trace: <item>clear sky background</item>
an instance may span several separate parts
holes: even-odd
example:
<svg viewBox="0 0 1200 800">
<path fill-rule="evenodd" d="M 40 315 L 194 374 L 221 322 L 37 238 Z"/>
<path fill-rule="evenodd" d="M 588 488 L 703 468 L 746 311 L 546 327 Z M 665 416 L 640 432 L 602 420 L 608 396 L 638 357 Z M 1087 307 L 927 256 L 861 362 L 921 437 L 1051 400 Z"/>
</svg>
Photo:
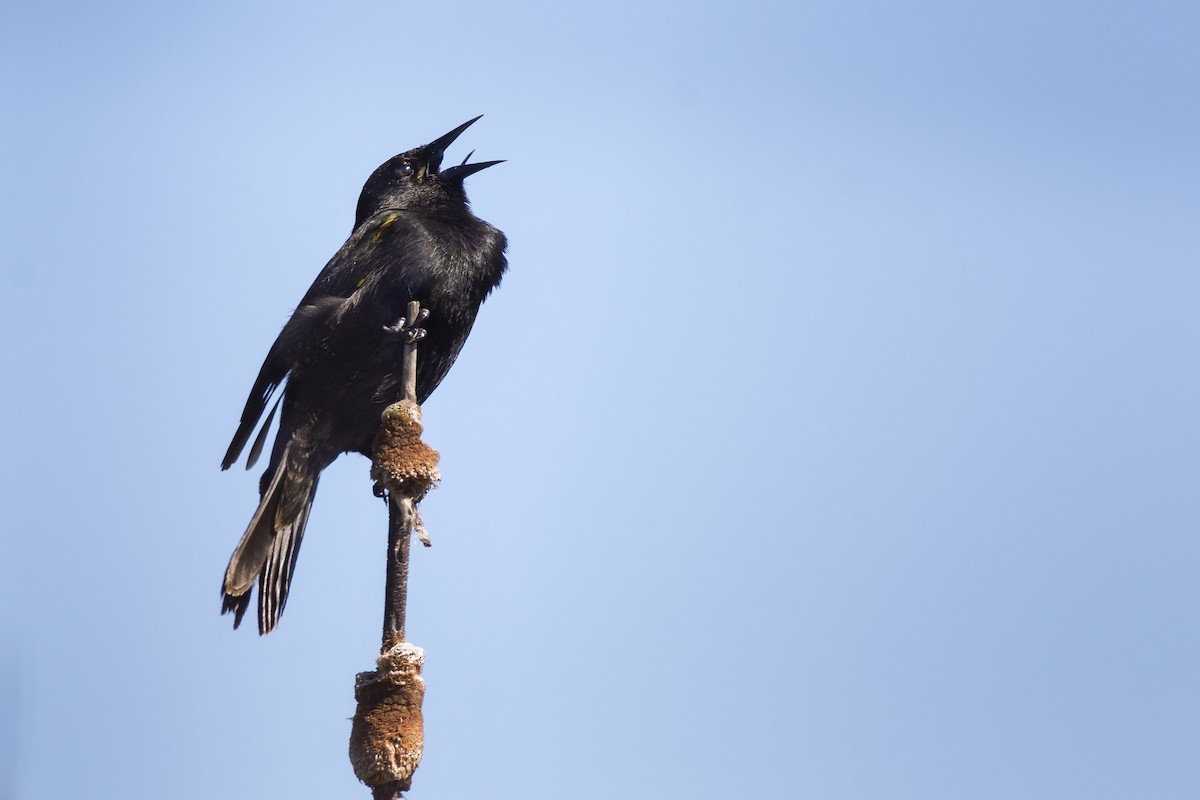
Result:
<svg viewBox="0 0 1200 800">
<path fill-rule="evenodd" d="M 414 552 L 408 633 L 427 652 L 426 751 L 411 798 L 805 798 L 867 800 L 1200 798 L 1200 318 L 1200 7 L 1193 3 L 714 2 L 562 3 L 73 3 L 9 0 L 0 9 L 0 254 L 4 517 L 0 563 L 0 798 L 368 797 L 346 759 L 355 672 L 373 667 L 381 619 L 386 516 L 360 456 L 341 458 L 323 477 L 282 627 L 265 640 L 219 616 L 219 579 L 256 503 L 257 474 L 217 469 L 263 355 L 303 291 L 349 233 L 359 188 L 378 163 L 483 112 L 447 158 L 509 159 L 467 183 L 477 213 L 509 234 L 511 271 L 485 307 L 464 354 L 425 410 L 427 440 L 442 452 L 444 481 L 423 505 L 435 547 Z"/>
</svg>

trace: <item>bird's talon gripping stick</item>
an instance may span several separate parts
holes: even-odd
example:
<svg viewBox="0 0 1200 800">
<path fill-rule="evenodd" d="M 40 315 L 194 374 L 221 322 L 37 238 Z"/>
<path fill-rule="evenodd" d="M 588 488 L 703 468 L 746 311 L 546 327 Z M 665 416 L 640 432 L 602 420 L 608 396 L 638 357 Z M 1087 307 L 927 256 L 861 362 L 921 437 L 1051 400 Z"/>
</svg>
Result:
<svg viewBox="0 0 1200 800">
<path fill-rule="evenodd" d="M 381 486 L 389 497 L 389 533 L 385 609 L 381 651 L 376 671 L 358 674 L 355 693 L 358 706 L 352 725 L 350 755 L 357 777 L 371 787 L 376 800 L 390 800 L 411 786 L 411 778 L 423 752 L 423 721 L 421 710 L 425 681 L 420 677 L 424 651 L 404 641 L 410 535 L 416 530 L 425 546 L 430 544 L 417 505 L 438 479 L 438 454 L 421 440 L 420 409 L 416 402 L 416 337 L 405 340 L 402 368 L 405 398 L 385 409 L 374 443 L 372 473 L 378 495 Z M 405 319 L 423 321 L 429 314 L 412 301 Z M 402 319 L 397 328 L 407 329 Z"/>
<path fill-rule="evenodd" d="M 411 325 L 408 319 L 414 319 L 409 317 L 402 317 L 393 325 L 382 327 L 385 333 L 400 340 L 407 345 L 423 339 L 427 333 L 425 329 L 418 327 L 428 316 L 428 310 L 422 309 Z M 415 403 L 415 393 L 413 397 Z"/>
</svg>

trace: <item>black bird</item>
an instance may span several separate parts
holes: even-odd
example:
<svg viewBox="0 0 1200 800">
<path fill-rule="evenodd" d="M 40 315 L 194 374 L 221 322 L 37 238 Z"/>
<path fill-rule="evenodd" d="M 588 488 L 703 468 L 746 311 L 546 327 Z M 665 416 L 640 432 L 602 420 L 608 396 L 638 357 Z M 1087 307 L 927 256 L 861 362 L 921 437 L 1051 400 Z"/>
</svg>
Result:
<svg viewBox="0 0 1200 800">
<path fill-rule="evenodd" d="M 448 372 L 468 336 L 482 302 L 499 283 L 506 266 L 504 234 L 471 213 L 463 186 L 465 178 L 501 161 L 466 163 L 441 170 L 444 151 L 478 116 L 433 141 L 387 160 L 366 181 L 358 202 L 354 229 L 347 241 L 322 270 L 271 347 L 251 391 L 221 469 L 228 469 L 239 457 L 275 392 L 283 385 L 280 423 L 268 466 L 260 481 L 260 503 L 230 561 L 224 579 L 222 613 L 233 612 L 235 629 L 249 606 L 251 588 L 257 578 L 259 634 L 273 630 L 282 612 L 321 471 L 345 451 L 369 455 L 383 409 L 402 398 L 401 365 L 404 338 L 394 330 L 412 299 L 429 311 L 418 353 L 417 400 L 422 404 Z M 247 469 L 256 462 L 277 407 L 276 401 L 249 453 Z"/>
</svg>

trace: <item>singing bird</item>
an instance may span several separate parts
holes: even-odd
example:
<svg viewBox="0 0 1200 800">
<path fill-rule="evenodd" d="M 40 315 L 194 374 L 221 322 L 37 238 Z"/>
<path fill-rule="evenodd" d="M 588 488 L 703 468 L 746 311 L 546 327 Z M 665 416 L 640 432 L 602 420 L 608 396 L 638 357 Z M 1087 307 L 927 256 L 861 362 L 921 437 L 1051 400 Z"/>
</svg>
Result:
<svg viewBox="0 0 1200 800">
<path fill-rule="evenodd" d="M 406 305 L 416 299 L 428 313 L 418 353 L 417 400 L 422 404 L 448 372 L 468 337 L 482 302 L 499 283 L 507 266 L 504 233 L 472 214 L 463 186 L 465 178 L 501 161 L 467 162 L 441 170 L 444 151 L 478 116 L 433 141 L 390 158 L 370 175 L 359 197 L 353 233 L 317 277 L 269 349 L 221 467 L 227 470 L 239 457 L 273 396 L 282 391 L 249 452 L 247 470 L 257 461 L 277 408 L 283 407 L 268 467 L 260 479 L 260 503 L 230 560 L 223 583 L 223 613 L 233 612 L 236 629 L 249 606 L 252 586 L 258 581 L 258 623 L 260 635 L 275 629 L 284 607 L 321 471 L 345 451 L 369 455 L 383 409 L 404 397 L 401 371 Z"/>
</svg>

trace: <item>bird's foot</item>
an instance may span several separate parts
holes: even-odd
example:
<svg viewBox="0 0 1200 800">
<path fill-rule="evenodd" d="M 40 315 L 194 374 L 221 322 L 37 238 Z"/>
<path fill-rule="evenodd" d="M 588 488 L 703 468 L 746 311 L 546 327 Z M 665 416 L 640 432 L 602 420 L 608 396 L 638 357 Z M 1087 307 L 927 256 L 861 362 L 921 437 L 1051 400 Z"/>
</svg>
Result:
<svg viewBox="0 0 1200 800">
<path fill-rule="evenodd" d="M 426 337 L 426 330 L 418 326 L 428 318 L 430 312 L 426 309 L 421 309 L 418 314 L 416 320 L 411 322 L 404 317 L 400 317 L 396 324 L 382 327 L 387 338 L 398 340 L 404 344 L 412 344 Z"/>
</svg>

